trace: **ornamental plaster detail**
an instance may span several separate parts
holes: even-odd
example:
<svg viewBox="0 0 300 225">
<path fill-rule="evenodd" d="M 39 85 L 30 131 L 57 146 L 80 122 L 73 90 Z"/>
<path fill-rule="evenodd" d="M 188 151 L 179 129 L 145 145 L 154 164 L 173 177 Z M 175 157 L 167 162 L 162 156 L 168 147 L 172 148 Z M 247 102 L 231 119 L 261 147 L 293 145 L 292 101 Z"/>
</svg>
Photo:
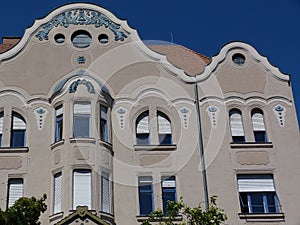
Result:
<svg viewBox="0 0 300 225">
<path fill-rule="evenodd" d="M 286 108 L 281 105 L 275 105 L 273 108 L 274 113 L 277 118 L 278 122 L 280 126 L 280 127 L 284 127 L 285 123 Z"/>
<path fill-rule="evenodd" d="M 35 118 L 36 116 L 38 130 L 42 130 L 45 122 L 46 116 L 48 112 L 47 109 L 46 109 L 43 107 L 39 107 L 35 109 L 34 112 Z"/>
<path fill-rule="evenodd" d="M 102 13 L 92 10 L 88 9 L 84 9 L 71 9 L 64 12 L 60 14 L 55 17 L 49 22 L 43 25 L 42 27 L 35 36 L 37 38 L 41 41 L 49 39 L 48 35 L 51 30 L 55 27 L 62 26 L 66 28 L 70 25 L 93 25 L 97 28 L 103 26 L 108 29 L 112 31 L 115 36 L 115 41 L 124 41 L 128 37 L 122 29 L 120 25 L 115 23 Z"/>
<path fill-rule="evenodd" d="M 70 93 L 75 93 L 77 90 L 78 85 L 85 85 L 89 93 L 95 93 L 95 90 L 93 84 L 91 82 L 84 79 L 79 79 L 75 81 L 70 85 L 69 92 Z"/>
<path fill-rule="evenodd" d="M 121 107 L 120 107 L 116 109 L 115 112 L 117 116 L 119 123 L 119 125 L 120 129 L 124 130 L 125 126 L 125 119 L 127 115 L 127 110 L 125 108 Z"/>
<path fill-rule="evenodd" d="M 191 109 L 187 108 L 189 107 L 184 106 L 182 107 L 178 110 L 181 120 L 182 124 L 182 125 L 184 129 L 188 129 L 189 125 L 189 121 L 191 116 Z"/>
<path fill-rule="evenodd" d="M 207 112 L 211 122 L 212 128 L 216 128 L 217 126 L 217 122 L 218 118 L 219 110 L 216 106 L 212 105 L 208 107 L 207 108 L 206 110 Z"/>
</svg>

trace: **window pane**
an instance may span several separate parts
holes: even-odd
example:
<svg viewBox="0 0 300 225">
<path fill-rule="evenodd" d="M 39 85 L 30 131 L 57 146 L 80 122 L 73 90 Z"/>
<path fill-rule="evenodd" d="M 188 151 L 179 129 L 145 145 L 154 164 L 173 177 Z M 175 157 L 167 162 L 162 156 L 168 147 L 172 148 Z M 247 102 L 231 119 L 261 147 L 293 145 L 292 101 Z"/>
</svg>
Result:
<svg viewBox="0 0 300 225">
<path fill-rule="evenodd" d="M 149 113 L 150 112 L 146 111 L 139 115 L 136 121 L 136 138 L 137 144 L 148 144 L 150 143 L 150 139 L 149 122 Z"/>
<path fill-rule="evenodd" d="M 251 197 L 251 201 L 252 213 L 262 213 L 266 212 L 264 210 L 263 198 L 262 193 L 258 193 L 258 192 L 256 193 L 249 193 Z"/>
<path fill-rule="evenodd" d="M 2 145 L 2 141 L 3 127 L 3 114 L 4 116 L 3 112 L 0 112 L 0 148 Z"/>
<path fill-rule="evenodd" d="M 234 109 L 229 112 L 230 117 L 230 124 L 232 139 L 233 142 L 244 142 L 245 140 L 244 130 L 243 128 L 242 115 L 240 111 L 236 109 Z"/>
<path fill-rule="evenodd" d="M 140 215 L 146 215 L 150 214 L 153 210 L 153 200 L 152 181 L 152 177 L 139 177 L 139 197 L 140 211 Z"/>
<path fill-rule="evenodd" d="M 166 213 L 166 209 L 168 204 L 168 201 L 176 201 L 176 188 L 175 177 L 171 176 L 173 177 L 165 178 L 163 178 L 162 183 L 162 192 L 163 208 L 163 212 Z"/>
<path fill-rule="evenodd" d="M 63 126 L 63 108 L 64 107 L 60 106 L 56 108 L 55 113 L 56 116 L 55 121 L 55 142 L 62 140 Z"/>
<path fill-rule="evenodd" d="M 103 173 L 101 177 L 101 195 L 102 211 L 108 213 L 110 213 L 110 190 L 109 175 L 104 173 Z"/>
<path fill-rule="evenodd" d="M 83 137 L 85 138 L 90 137 L 90 119 L 91 107 L 89 102 L 82 102 L 80 103 L 75 103 L 74 106 L 73 126 L 73 137 Z"/>
<path fill-rule="evenodd" d="M 13 112 L 12 115 L 12 121 L 11 140 L 11 147 L 23 147 L 25 146 L 26 128 L 26 124 L 24 118 L 19 114 L 15 112 Z"/>
<path fill-rule="evenodd" d="M 269 213 L 278 213 L 278 211 L 277 198 L 276 193 L 272 192 L 268 193 L 265 193 L 266 198 L 267 200 L 267 204 Z"/>
<path fill-rule="evenodd" d="M 103 141 L 108 142 L 108 114 L 107 116 L 108 111 L 107 107 L 106 107 L 102 105 L 100 105 L 100 139 Z"/>
</svg>

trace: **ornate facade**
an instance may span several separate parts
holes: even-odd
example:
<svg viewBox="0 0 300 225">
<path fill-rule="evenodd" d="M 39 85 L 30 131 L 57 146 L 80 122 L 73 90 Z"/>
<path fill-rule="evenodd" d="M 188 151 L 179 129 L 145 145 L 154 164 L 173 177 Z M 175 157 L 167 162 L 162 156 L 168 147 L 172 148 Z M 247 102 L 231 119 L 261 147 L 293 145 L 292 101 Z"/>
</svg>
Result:
<svg viewBox="0 0 300 225">
<path fill-rule="evenodd" d="M 146 44 L 138 37 L 137 32 L 106 10 L 96 5 L 80 3 L 62 6 L 27 29 L 21 40 L 14 38 L 3 38 L 3 43 L 0 47 L 0 158 L 0 207 L 4 209 L 11 206 L 20 196 L 40 196 L 46 192 L 48 209 L 41 217 L 42 224 L 107 224 L 128 225 L 139 224 L 155 208 L 165 209 L 168 200 L 176 200 L 182 197 L 190 206 L 203 205 L 206 197 L 203 187 L 207 187 L 208 196 L 218 195 L 218 206 L 224 209 L 228 217 L 227 224 L 297 224 L 300 220 L 298 209 L 300 205 L 300 178 L 299 167 L 300 155 L 299 130 L 289 75 L 282 73 L 247 43 L 233 42 L 225 45 L 217 55 L 210 58 L 181 46 L 166 44 Z M 204 150 L 204 165 L 201 159 L 201 150 Z"/>
</svg>

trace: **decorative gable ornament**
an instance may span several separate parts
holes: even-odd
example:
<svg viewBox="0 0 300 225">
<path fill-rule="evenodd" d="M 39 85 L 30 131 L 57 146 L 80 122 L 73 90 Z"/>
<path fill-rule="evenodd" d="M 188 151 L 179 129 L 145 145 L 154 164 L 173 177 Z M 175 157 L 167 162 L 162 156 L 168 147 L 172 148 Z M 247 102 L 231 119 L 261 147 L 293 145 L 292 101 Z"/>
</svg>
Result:
<svg viewBox="0 0 300 225">
<path fill-rule="evenodd" d="M 48 35 L 51 30 L 56 27 L 61 26 L 66 28 L 70 25 L 94 25 L 96 28 L 104 26 L 106 28 L 112 31 L 115 37 L 115 41 L 124 41 L 128 37 L 124 30 L 123 30 L 119 24 L 117 24 L 101 13 L 93 10 L 85 9 L 71 9 L 73 10 L 68 10 L 60 14 L 55 17 L 48 23 L 43 25 L 42 27 L 35 36 L 37 38 L 41 41 L 49 39 Z"/>
<path fill-rule="evenodd" d="M 84 79 L 79 79 L 75 81 L 70 85 L 69 93 L 75 93 L 77 90 L 78 85 L 85 85 L 89 93 L 90 93 L 94 94 L 95 92 L 94 86 L 93 86 L 91 82 Z"/>
</svg>

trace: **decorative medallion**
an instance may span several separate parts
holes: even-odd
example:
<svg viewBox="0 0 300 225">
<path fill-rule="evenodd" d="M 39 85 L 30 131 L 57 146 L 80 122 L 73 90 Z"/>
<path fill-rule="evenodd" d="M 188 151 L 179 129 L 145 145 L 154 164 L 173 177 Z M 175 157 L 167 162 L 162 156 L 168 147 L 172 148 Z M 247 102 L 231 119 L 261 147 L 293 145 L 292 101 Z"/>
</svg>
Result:
<svg viewBox="0 0 300 225">
<path fill-rule="evenodd" d="M 47 109 L 43 108 L 44 107 L 40 107 L 34 110 L 34 114 L 37 120 L 37 125 L 39 130 L 42 130 L 43 128 L 47 113 L 48 113 Z"/>
<path fill-rule="evenodd" d="M 94 87 L 91 82 L 84 79 L 80 80 L 82 79 L 79 79 L 75 81 L 70 85 L 69 93 L 75 93 L 77 90 L 78 85 L 82 85 L 81 84 L 86 86 L 89 93 L 95 93 L 95 91 Z"/>
<path fill-rule="evenodd" d="M 125 118 L 127 114 L 127 110 L 125 108 L 121 107 L 117 108 L 119 109 L 116 109 L 116 113 L 119 121 L 119 125 L 122 130 L 125 128 Z"/>
<path fill-rule="evenodd" d="M 103 26 L 111 30 L 115 36 L 115 41 L 124 41 L 128 37 L 123 30 L 120 25 L 115 23 L 102 13 L 93 10 L 85 9 L 71 9 L 73 10 L 68 10 L 58 15 L 49 22 L 43 25 L 42 27 L 35 36 L 37 38 L 41 41 L 49 39 L 48 35 L 51 30 L 55 27 L 62 26 L 67 28 L 70 25 L 93 25 L 97 28 Z"/>
<path fill-rule="evenodd" d="M 179 113 L 183 127 L 186 129 L 188 129 L 190 116 L 191 116 L 191 111 L 188 107 L 184 106 L 179 109 Z"/>
<path fill-rule="evenodd" d="M 209 106 L 206 110 L 210 119 L 212 127 L 212 128 L 216 128 L 217 126 L 217 122 L 219 111 L 217 107 L 212 105 L 210 106 Z"/>
<path fill-rule="evenodd" d="M 280 105 L 277 105 L 273 107 L 273 109 L 275 116 L 276 116 L 280 126 L 283 127 L 284 127 L 285 120 L 286 108 Z"/>
</svg>

